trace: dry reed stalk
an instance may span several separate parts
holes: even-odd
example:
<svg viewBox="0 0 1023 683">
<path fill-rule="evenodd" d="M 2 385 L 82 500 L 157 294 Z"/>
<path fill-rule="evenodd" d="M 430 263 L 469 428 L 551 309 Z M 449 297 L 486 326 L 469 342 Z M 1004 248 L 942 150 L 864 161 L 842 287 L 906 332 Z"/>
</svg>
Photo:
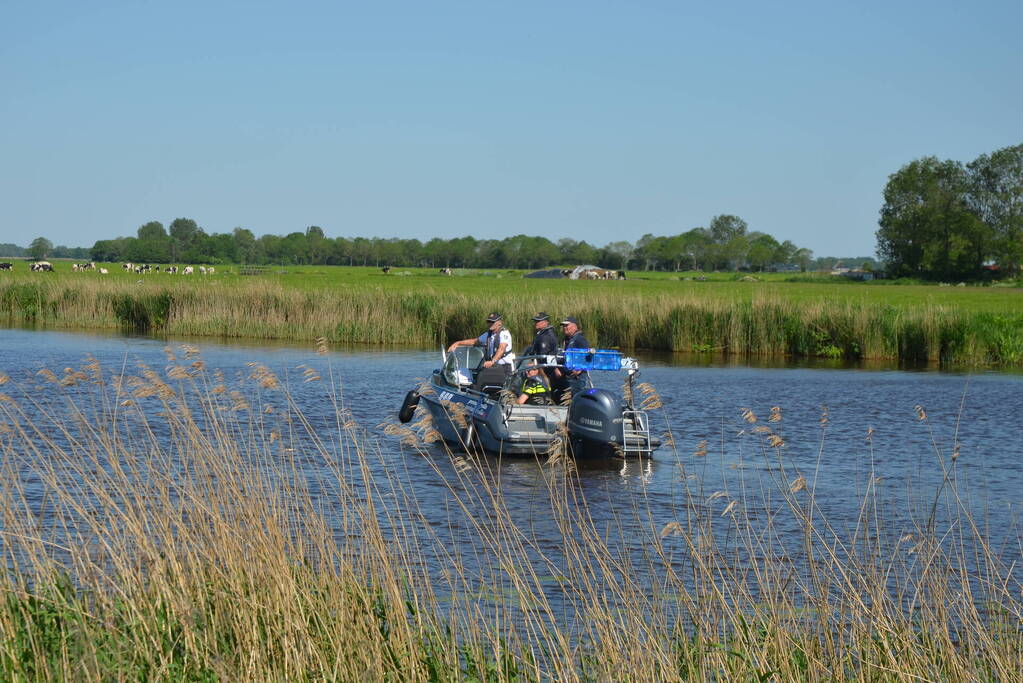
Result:
<svg viewBox="0 0 1023 683">
<path fill-rule="evenodd" d="M 743 412 L 763 472 L 707 494 L 685 474 L 676 504 L 667 509 L 640 489 L 597 523 L 570 460 L 537 458 L 538 497 L 559 534 L 560 548 L 539 545 L 526 520 L 504 495 L 500 463 L 479 455 L 446 453 L 411 438 L 401 447 L 428 459 L 437 481 L 446 485 L 452 523 L 464 528 L 465 545 L 453 546 L 437 534 L 402 473 L 403 466 L 338 405 L 329 429 L 303 415 L 291 392 L 318 388 L 254 364 L 239 384 L 228 385 L 188 349 L 172 350 L 166 369 L 132 368 L 112 381 L 91 360 L 83 369 L 38 375 L 47 392 L 25 391 L 15 381 L 1 407 L 3 550 L 10 568 L 0 612 L 0 665 L 9 677 L 99 678 L 113 659 L 125 676 L 253 678 L 459 678 L 489 667 L 494 679 L 619 679 L 624 671 L 637 680 L 751 678 L 817 680 L 927 677 L 938 667 L 947 677 L 1013 679 L 1021 676 L 1020 594 L 1012 571 L 986 543 L 949 469 L 940 496 L 954 515 L 945 529 L 923 520 L 908 539 L 897 538 L 871 486 L 852 537 L 830 526 L 814 493 L 815 476 L 795 469 L 780 452 L 780 405 L 762 423 L 752 409 Z M 705 440 L 691 457 L 669 449 L 662 457 L 696 469 L 709 459 Z M 317 482 L 327 493 L 314 496 L 302 464 L 311 461 L 332 475 Z M 54 622 L 32 621 L 29 606 L 61 616 Z M 72 577 L 71 592 L 50 591 L 63 574 Z M 47 623 L 74 624 L 50 641 Z M 42 502 L 28 493 L 31 482 L 46 492 Z M 440 573 L 430 570 L 429 556 L 441 558 Z M 636 387 L 648 400 L 657 398 L 651 387 Z M 791 544 L 793 525 L 804 542 Z"/>
</svg>

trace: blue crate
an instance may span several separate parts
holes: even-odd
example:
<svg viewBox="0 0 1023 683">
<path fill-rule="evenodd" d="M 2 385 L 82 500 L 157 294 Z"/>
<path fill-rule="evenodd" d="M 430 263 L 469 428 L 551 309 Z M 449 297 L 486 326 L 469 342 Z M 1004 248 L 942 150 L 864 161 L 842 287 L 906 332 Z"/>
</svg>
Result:
<svg viewBox="0 0 1023 683">
<path fill-rule="evenodd" d="M 567 349 L 565 353 L 565 366 L 572 370 L 598 370 L 617 371 L 621 369 L 622 356 L 621 352 L 613 350 L 583 349 Z"/>
</svg>

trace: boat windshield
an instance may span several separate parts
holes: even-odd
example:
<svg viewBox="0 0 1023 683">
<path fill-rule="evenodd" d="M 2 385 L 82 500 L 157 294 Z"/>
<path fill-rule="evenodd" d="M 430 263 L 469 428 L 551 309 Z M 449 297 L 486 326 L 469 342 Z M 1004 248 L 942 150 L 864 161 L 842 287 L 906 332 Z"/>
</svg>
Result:
<svg viewBox="0 0 1023 683">
<path fill-rule="evenodd" d="M 471 385 L 473 381 L 472 372 L 478 368 L 483 359 L 483 351 L 480 347 L 470 346 L 461 346 L 448 353 L 444 367 L 444 378 L 449 384 L 456 386 Z"/>
</svg>

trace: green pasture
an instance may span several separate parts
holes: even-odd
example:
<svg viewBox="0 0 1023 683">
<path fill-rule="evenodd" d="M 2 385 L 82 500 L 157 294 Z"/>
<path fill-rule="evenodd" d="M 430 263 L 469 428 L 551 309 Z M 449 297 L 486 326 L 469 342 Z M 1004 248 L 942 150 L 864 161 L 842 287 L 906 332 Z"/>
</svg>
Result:
<svg viewBox="0 0 1023 683">
<path fill-rule="evenodd" d="M 828 302 L 907 307 L 918 306 L 943 306 L 974 312 L 1023 314 L 1023 286 L 958 286 L 934 284 L 894 284 L 883 281 L 858 282 L 825 274 L 775 273 L 724 273 L 630 271 L 626 281 L 593 281 L 525 278 L 526 270 L 485 270 L 455 269 L 451 276 L 441 275 L 436 268 L 394 268 L 387 274 L 377 267 L 321 266 L 259 266 L 256 275 L 239 274 L 248 267 L 235 265 L 217 266 L 215 275 L 150 273 L 141 275 L 123 271 L 120 264 L 97 264 L 111 271 L 105 277 L 93 272 L 72 272 L 71 263 L 54 261 L 55 273 L 28 273 L 36 277 L 66 276 L 80 278 L 103 277 L 115 280 L 145 281 L 173 286 L 208 286 L 212 281 L 223 287 L 259 281 L 272 282 L 301 291 L 330 290 L 436 293 L 456 292 L 465 295 L 519 295 L 526 298 L 550 294 L 582 295 L 615 293 L 626 298 L 650 295 L 673 295 L 735 301 L 750 301 L 757 297 L 786 302 Z M 27 264 L 18 263 L 16 273 L 27 272 Z M 9 277 L 12 273 L 0 273 L 0 277 Z M 756 278 L 755 283 L 742 278 Z"/>
<path fill-rule="evenodd" d="M 541 309 L 555 316 L 573 315 L 579 319 L 591 342 L 602 347 L 707 353 L 746 357 L 814 357 L 1014 366 L 1023 365 L 1023 299 L 1019 287 L 863 284 L 827 277 L 766 276 L 714 273 L 699 281 L 693 273 L 633 273 L 625 281 L 603 281 L 523 278 L 523 271 L 456 271 L 449 277 L 431 269 L 393 269 L 387 274 L 376 268 L 271 266 L 253 270 L 243 266 L 216 266 L 216 274 L 127 273 L 117 264 L 105 264 L 110 273 L 72 272 L 70 263 L 58 263 L 54 273 L 30 273 L 24 264 L 13 273 L 0 273 L 0 321 L 46 327 L 117 329 L 178 335 L 311 341 L 321 338 L 333 343 L 431 347 L 478 334 L 489 311 L 502 311 L 519 347 L 532 337 L 531 315 Z"/>
</svg>

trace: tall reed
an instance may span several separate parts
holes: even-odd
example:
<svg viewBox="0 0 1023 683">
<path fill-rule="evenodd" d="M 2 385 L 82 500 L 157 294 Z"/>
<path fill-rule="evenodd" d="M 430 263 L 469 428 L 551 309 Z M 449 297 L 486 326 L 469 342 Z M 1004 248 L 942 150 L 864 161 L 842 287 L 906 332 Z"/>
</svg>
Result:
<svg viewBox="0 0 1023 683">
<path fill-rule="evenodd" d="M 40 372 L 41 387 L 0 379 L 2 552 L 8 567 L 0 603 L 0 671 L 5 679 L 458 680 L 885 680 L 889 679 L 1016 680 L 1023 676 L 1020 587 L 1006 559 L 985 540 L 957 486 L 954 458 L 936 454 L 947 475 L 933 502 L 946 513 L 919 520 L 909 535 L 897 537 L 871 473 L 856 530 L 832 528 L 814 492 L 812 472 L 799 472 L 784 460 L 780 409 L 765 421 L 745 412 L 767 474 L 760 487 L 705 492 L 692 477 L 693 467 L 709 457 L 705 443 L 693 455 L 661 454 L 681 465 L 677 499 L 670 508 L 639 495 L 606 525 L 596 525 L 571 460 L 559 449 L 540 456 L 540 510 L 512 509 L 502 492 L 501 467 L 486 457 L 438 449 L 428 418 L 386 430 L 403 442 L 404 454 L 389 453 L 346 411 L 343 389 L 314 367 L 291 379 L 253 363 L 245 379 L 231 383 L 187 347 L 169 351 L 164 370 L 139 367 L 111 375 L 93 361 L 60 373 Z M 444 493 L 458 546 L 438 535 L 415 492 L 402 478 L 402 458 L 427 458 Z M 328 426 L 301 413 L 293 396 L 319 384 L 336 407 Z M 530 513 L 549 517 L 560 531 L 559 547 L 542 544 L 531 531 Z M 654 388 L 642 385 L 641 394 L 656 403 Z"/>
<path fill-rule="evenodd" d="M 912 306 L 816 299 L 793 301 L 766 294 L 737 298 L 708 294 L 675 295 L 603 290 L 517 293 L 507 289 L 497 292 L 435 290 L 428 285 L 398 289 L 375 287 L 309 290 L 291 288 L 274 281 L 177 281 L 109 279 L 30 279 L 23 275 L 0 279 L 0 319 L 15 324 L 136 330 L 169 334 L 309 341 L 322 337 L 336 343 L 433 346 L 479 334 L 489 311 L 501 310 L 519 345 L 524 347 L 533 336 L 531 317 L 538 310 L 577 317 L 591 342 L 606 347 L 731 354 L 741 356 L 793 356 L 1017 366 L 1023 363 L 1023 315 L 977 312 L 949 306 L 929 305 Z"/>
</svg>

